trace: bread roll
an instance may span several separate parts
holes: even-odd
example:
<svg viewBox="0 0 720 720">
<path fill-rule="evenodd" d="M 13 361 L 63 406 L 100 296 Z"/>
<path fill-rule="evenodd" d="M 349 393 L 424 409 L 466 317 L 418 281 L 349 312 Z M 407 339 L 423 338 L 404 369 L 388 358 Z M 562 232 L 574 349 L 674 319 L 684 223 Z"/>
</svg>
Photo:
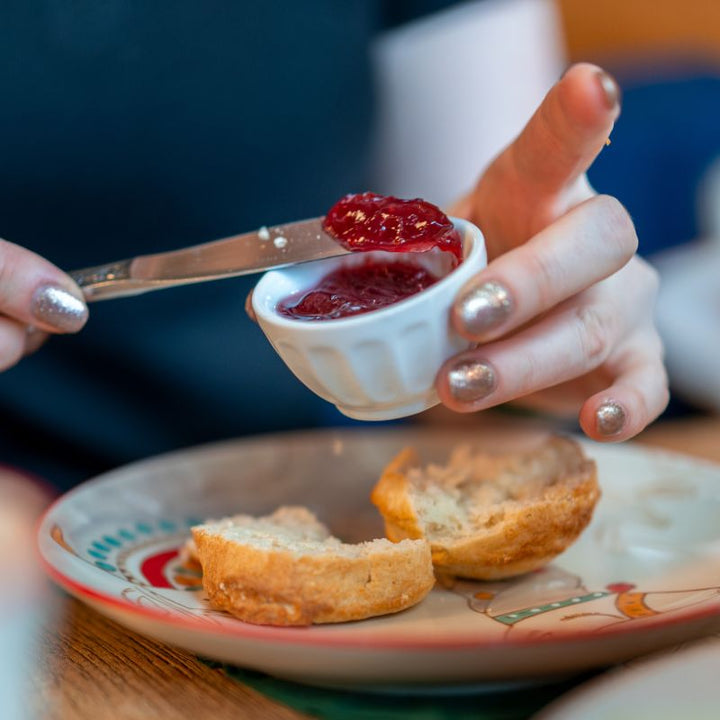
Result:
<svg viewBox="0 0 720 720">
<path fill-rule="evenodd" d="M 192 528 L 195 551 L 203 570 L 203 585 L 211 605 L 250 623 L 277 625 L 303 625 L 349 621 L 400 611 L 418 603 L 432 588 L 434 580 L 429 544 L 424 540 L 407 540 L 396 544 L 384 538 L 358 544 L 345 544 L 331 534 L 307 508 L 285 506 L 266 517 L 239 515 Z"/>
<path fill-rule="evenodd" d="M 594 462 L 586 458 L 579 444 L 570 438 L 554 436 L 526 452 L 497 455 L 477 452 L 466 446 L 457 448 L 446 465 L 421 466 L 413 449 L 405 449 L 389 464 L 372 492 L 371 499 L 384 517 L 387 537 L 394 541 L 425 538 L 431 543 L 433 563 L 437 572 L 475 579 L 495 579 L 524 573 L 543 566 L 568 547 L 588 524 L 600 495 Z"/>
</svg>

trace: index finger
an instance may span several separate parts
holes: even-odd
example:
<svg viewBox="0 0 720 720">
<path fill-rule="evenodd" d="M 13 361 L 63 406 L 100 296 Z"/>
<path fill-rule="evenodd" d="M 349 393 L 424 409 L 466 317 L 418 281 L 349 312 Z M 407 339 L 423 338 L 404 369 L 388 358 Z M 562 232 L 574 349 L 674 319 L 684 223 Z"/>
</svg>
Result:
<svg viewBox="0 0 720 720">
<path fill-rule="evenodd" d="M 54 333 L 67 333 L 79 331 L 88 319 L 88 309 L 80 290 L 71 278 L 50 262 L 29 250 L 0 239 L 0 314 L 30 326 Z"/>
<path fill-rule="evenodd" d="M 543 196 L 559 193 L 585 173 L 604 146 L 620 111 L 620 90 L 615 80 L 601 68 L 587 63 L 573 65 L 546 96 L 517 139 L 505 151 L 499 161 L 507 162 L 517 181 Z"/>
</svg>

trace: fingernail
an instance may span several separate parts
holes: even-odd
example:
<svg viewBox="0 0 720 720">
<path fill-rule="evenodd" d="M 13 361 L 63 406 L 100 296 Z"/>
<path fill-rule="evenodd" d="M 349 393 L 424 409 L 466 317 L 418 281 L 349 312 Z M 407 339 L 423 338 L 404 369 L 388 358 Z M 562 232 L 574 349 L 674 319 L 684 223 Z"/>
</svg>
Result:
<svg viewBox="0 0 720 720">
<path fill-rule="evenodd" d="M 81 329 L 87 320 L 88 316 L 88 309 L 86 304 L 80 299 L 60 287 L 52 285 L 46 285 L 39 288 L 34 292 L 31 302 L 31 313 L 39 321 L 61 332 L 75 332 Z"/>
<path fill-rule="evenodd" d="M 454 319 L 456 327 L 463 328 L 470 336 L 478 336 L 500 325 L 509 315 L 513 308 L 513 302 L 507 287 L 495 281 L 488 281 L 479 285 L 469 288 L 460 295 L 453 308 Z"/>
<path fill-rule="evenodd" d="M 609 436 L 617 434 L 623 429 L 626 419 L 626 414 L 622 406 L 614 402 L 609 401 L 600 405 L 596 411 L 596 425 L 598 433 L 602 435 Z"/>
<path fill-rule="evenodd" d="M 448 384 L 450 392 L 454 399 L 462 403 L 470 403 L 484 398 L 494 391 L 496 384 L 496 377 L 493 368 L 487 363 L 472 361 L 466 361 L 456 364 L 448 373 Z"/>
<path fill-rule="evenodd" d="M 598 69 L 597 74 L 598 81 L 601 87 L 606 104 L 609 109 L 614 109 L 619 106 L 621 94 L 620 89 L 617 83 L 611 75 L 604 71 Z"/>
</svg>

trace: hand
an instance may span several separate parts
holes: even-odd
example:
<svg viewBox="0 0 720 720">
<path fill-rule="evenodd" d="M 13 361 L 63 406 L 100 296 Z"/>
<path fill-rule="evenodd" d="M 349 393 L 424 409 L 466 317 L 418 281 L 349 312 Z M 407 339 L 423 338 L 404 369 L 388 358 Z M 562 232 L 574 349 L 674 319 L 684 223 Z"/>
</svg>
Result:
<svg viewBox="0 0 720 720">
<path fill-rule="evenodd" d="M 70 333 L 79 331 L 87 321 L 88 310 L 80 290 L 68 276 L 46 260 L 26 249 L 0 239 L 0 371 L 7 369 L 17 363 L 22 357 L 38 348 L 47 337 L 48 333 Z"/>
<path fill-rule="evenodd" d="M 583 431 L 595 440 L 624 440 L 636 434 L 661 413 L 668 401 L 667 377 L 662 360 L 662 345 L 653 321 L 657 281 L 655 272 L 636 255 L 637 239 L 632 220 L 616 199 L 593 194 L 584 173 L 604 146 L 619 112 L 619 91 L 613 79 L 594 65 L 574 65 L 550 91 L 519 137 L 488 168 L 473 191 L 449 212 L 472 221 L 484 231 L 490 264 L 458 294 L 451 319 L 457 332 L 480 345 L 451 359 L 440 370 L 436 383 L 442 403 L 458 412 L 472 412 L 512 400 L 549 410 L 578 412 Z"/>
</svg>

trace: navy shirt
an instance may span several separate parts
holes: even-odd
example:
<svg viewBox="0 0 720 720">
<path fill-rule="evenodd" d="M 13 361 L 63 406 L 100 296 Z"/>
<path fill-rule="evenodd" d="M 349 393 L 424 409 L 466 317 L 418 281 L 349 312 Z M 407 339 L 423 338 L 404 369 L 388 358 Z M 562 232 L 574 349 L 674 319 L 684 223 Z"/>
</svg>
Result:
<svg viewBox="0 0 720 720">
<path fill-rule="evenodd" d="M 13 0 L 0 8 L 0 236 L 40 253 L 66 270 L 202 242 L 264 225 L 322 214 L 342 193 L 364 190 L 374 105 L 367 44 L 378 30 L 449 3 L 352 0 L 149 2 L 143 0 Z M 0 376 L 0 462 L 16 463 L 62 486 L 131 460 L 175 448 L 226 437 L 339 422 L 340 415 L 296 381 L 243 311 L 245 297 L 257 278 L 220 281 L 92 305 L 90 322 L 78 336 L 55 337 L 39 352 Z"/>
</svg>

